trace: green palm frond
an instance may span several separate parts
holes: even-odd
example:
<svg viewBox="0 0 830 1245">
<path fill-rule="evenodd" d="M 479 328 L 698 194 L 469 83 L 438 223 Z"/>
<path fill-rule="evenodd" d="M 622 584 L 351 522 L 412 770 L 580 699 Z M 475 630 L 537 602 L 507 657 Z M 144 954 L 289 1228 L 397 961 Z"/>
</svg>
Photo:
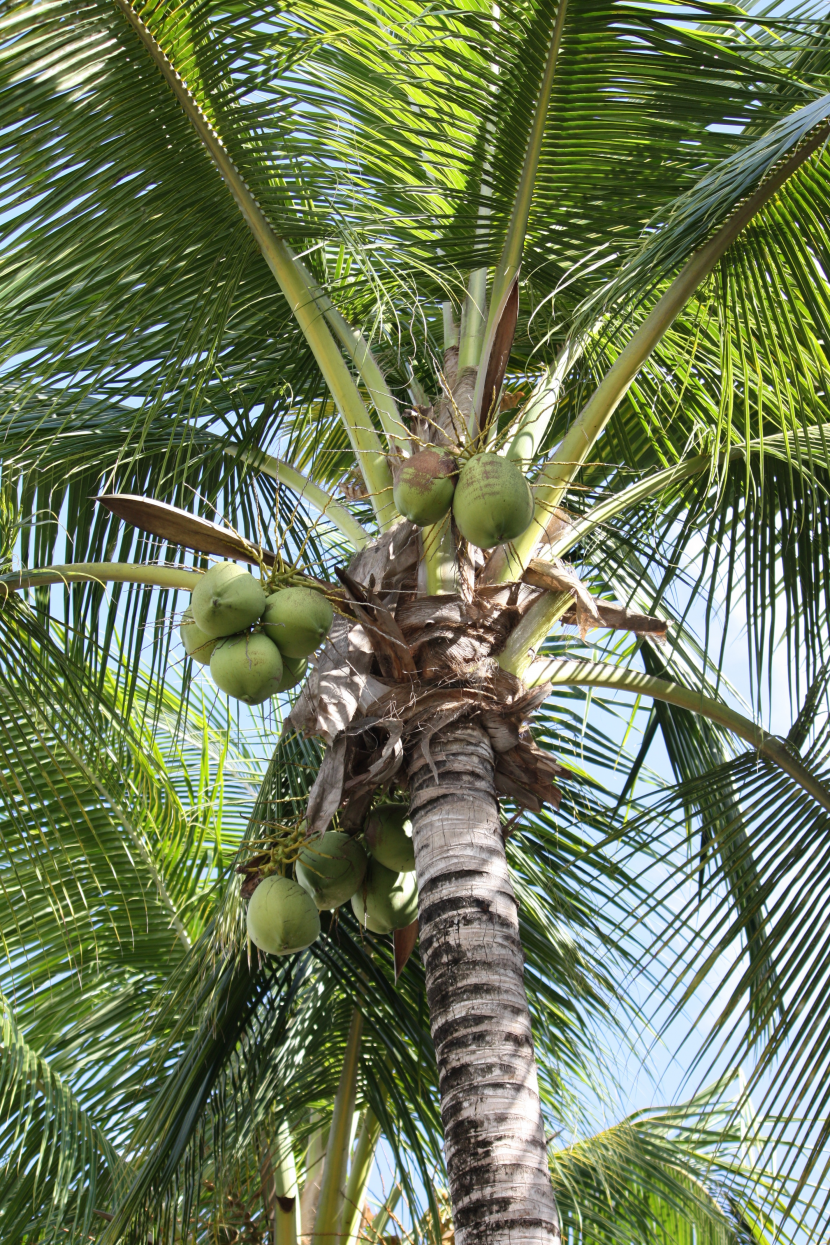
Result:
<svg viewBox="0 0 830 1245">
<path fill-rule="evenodd" d="M 203 939 L 187 968 L 179 976 L 160 1016 L 156 1074 L 160 1088 L 132 1141 L 140 1160 L 137 1178 L 120 1204 L 111 1234 L 127 1227 L 139 1241 L 151 1221 L 169 1240 L 189 1222 L 197 1225 L 213 1213 L 213 1198 L 203 1191 L 204 1182 L 221 1191 L 240 1172 L 262 1132 L 272 1136 L 284 1121 L 301 1144 L 312 1130 L 310 1111 L 324 1120 L 329 1116 L 353 1005 L 358 1002 L 368 1019 L 362 1050 L 360 1098 L 375 1111 L 391 1144 L 404 1147 L 426 1181 L 438 1161 L 440 1131 L 434 1103 L 434 1070 L 423 1002 L 422 973 L 396 992 L 391 985 L 391 958 L 386 947 L 362 946 L 355 920 L 345 917 L 311 956 L 295 957 L 276 969 L 250 959 L 247 950 L 229 958 L 216 958 L 212 934 Z M 173 1077 L 161 1073 L 173 1066 Z"/>
<path fill-rule="evenodd" d="M 753 1168 L 752 1152 L 760 1139 L 747 1129 L 742 1117 L 723 1128 L 730 1116 L 729 1088 L 736 1078 L 729 1075 L 690 1099 L 672 1107 L 642 1110 L 597 1134 L 552 1152 L 552 1172 L 564 1228 L 577 1240 L 605 1245 L 634 1241 L 751 1245 L 798 1239 L 781 1226 L 785 1204 Z"/>
<path fill-rule="evenodd" d="M 3 1157 L 0 1167 L 0 1223 L 5 1241 L 35 1240 L 46 1242 L 66 1240 L 66 1233 L 84 1235 L 101 1225 L 94 1218 L 95 1208 L 116 1196 L 126 1174 L 116 1149 L 115 1138 L 109 1139 L 91 1113 L 85 1109 L 69 1085 L 44 1056 L 31 1046 L 16 1024 L 10 1001 L 0 992 L 0 1151 Z"/>
<path fill-rule="evenodd" d="M 795 707 L 828 653 L 825 539 L 829 485 L 826 423 L 800 431 L 770 436 L 747 446 L 737 444 L 726 454 L 687 455 L 652 479 L 666 481 L 666 487 L 640 499 L 650 480 L 622 465 L 596 472 L 592 487 L 574 501 L 588 518 L 596 501 L 600 514 L 623 489 L 629 489 L 631 505 L 610 516 L 607 523 L 564 545 L 598 591 L 671 620 L 669 650 L 662 652 L 676 678 L 715 694 L 725 679 L 724 654 L 736 635 L 736 624 L 747 631 L 750 685 L 756 714 L 762 715 L 771 701 L 773 660 L 786 651 L 789 701 Z M 685 668 L 680 649 L 684 644 L 697 648 L 690 667 Z M 677 629 L 687 619 L 685 636 Z M 701 634 L 692 640 L 693 624 Z"/>
<path fill-rule="evenodd" d="M 673 1020 L 684 1011 L 695 1014 L 703 1038 L 690 1053 L 694 1065 L 710 1070 L 723 1060 L 751 1068 L 732 1113 L 737 1118 L 751 1108 L 761 1133 L 753 1142 L 758 1163 L 769 1163 L 775 1147 L 783 1147 L 777 1166 L 790 1185 L 782 1203 L 792 1213 L 791 1197 L 803 1198 L 805 1213 L 820 1219 L 826 1214 L 827 1128 L 825 991 L 827 948 L 816 917 L 826 883 L 825 812 L 752 752 L 704 769 L 655 799 L 653 808 L 629 825 L 633 839 L 658 851 L 667 871 L 639 916 L 672 902 L 678 914 L 660 927 L 658 941 L 666 968 L 657 994 L 675 998 L 668 1012 Z M 806 757 L 821 773 L 826 745 L 826 728 L 820 732 Z M 686 809 L 692 806 L 701 837 L 699 849 L 689 841 Z M 701 1013 L 700 992 L 715 991 L 717 1003 L 707 1002 Z"/>
<path fill-rule="evenodd" d="M 637 253 L 629 259 L 620 272 L 584 309 L 585 318 L 595 320 L 600 310 L 605 311 L 634 298 L 641 303 L 651 284 L 672 271 L 710 235 L 731 213 L 736 205 L 814 130 L 824 140 L 830 105 L 830 95 L 823 94 L 774 124 L 760 137 L 729 158 L 722 161 L 691 190 L 669 205 L 665 219 L 650 222 L 644 242 Z M 775 223 L 782 231 L 791 229 L 792 202 L 785 190 L 781 196 L 787 208 L 775 215 Z M 824 182 L 813 165 L 808 165 L 807 186 L 821 195 L 824 191 Z"/>
<path fill-rule="evenodd" d="M 28 640 L 7 631 L 6 663 L 16 659 L 29 676 L 34 666 L 38 676 L 37 691 L 14 677 L 7 666 L 0 689 L 4 754 L 14 766 L 4 773 L 2 834 L 7 871 L 3 881 L 9 916 L 3 930 L 6 953 L 12 959 L 37 940 L 70 963 L 107 960 L 116 947 L 116 958 L 141 935 L 142 954 L 162 962 L 187 950 L 204 920 L 201 897 L 222 862 L 221 836 L 217 842 L 221 804 L 221 782 L 204 772 L 186 806 L 168 776 L 167 768 L 216 748 L 222 736 L 207 720 L 199 744 L 177 742 L 176 719 L 182 707 L 168 691 L 162 698 L 168 721 L 147 723 L 137 714 L 130 720 L 116 674 L 106 673 L 103 689 L 62 671 L 47 645 L 34 654 Z"/>
</svg>

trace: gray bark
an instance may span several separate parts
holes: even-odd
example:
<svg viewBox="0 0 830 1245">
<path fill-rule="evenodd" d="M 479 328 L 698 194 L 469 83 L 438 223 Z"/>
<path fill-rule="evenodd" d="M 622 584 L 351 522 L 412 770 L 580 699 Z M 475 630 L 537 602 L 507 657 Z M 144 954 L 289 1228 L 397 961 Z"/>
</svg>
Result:
<svg viewBox="0 0 830 1245">
<path fill-rule="evenodd" d="M 420 949 L 425 968 L 431 1027 L 438 1063 L 445 1148 L 457 1245 L 553 1245 L 560 1240 L 557 1212 L 549 1175 L 519 934 L 517 905 L 509 877 L 494 785 L 494 756 L 488 735 L 476 724 L 458 722 L 444 726 L 412 753 L 410 761 L 411 804 L 419 895 Z"/>
</svg>

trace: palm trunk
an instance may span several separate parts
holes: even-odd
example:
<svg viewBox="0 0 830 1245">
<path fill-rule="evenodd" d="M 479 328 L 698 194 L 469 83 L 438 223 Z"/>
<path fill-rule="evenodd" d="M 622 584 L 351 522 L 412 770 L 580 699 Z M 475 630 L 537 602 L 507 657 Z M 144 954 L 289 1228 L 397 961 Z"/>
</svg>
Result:
<svg viewBox="0 0 830 1245">
<path fill-rule="evenodd" d="M 420 947 L 425 969 L 431 1028 L 438 1062 L 445 1149 L 457 1245 L 552 1245 L 559 1240 L 558 1216 L 550 1182 L 519 933 L 517 907 L 508 871 L 494 785 L 494 758 L 489 738 L 477 725 L 457 722 L 437 732 L 428 744 L 413 753 L 409 767 L 419 900 Z"/>
</svg>

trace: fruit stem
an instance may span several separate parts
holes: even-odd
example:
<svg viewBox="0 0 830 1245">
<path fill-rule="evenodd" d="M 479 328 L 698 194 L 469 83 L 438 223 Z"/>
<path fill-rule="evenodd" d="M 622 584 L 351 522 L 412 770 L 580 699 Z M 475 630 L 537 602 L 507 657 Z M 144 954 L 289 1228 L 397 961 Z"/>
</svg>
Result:
<svg viewBox="0 0 830 1245">
<path fill-rule="evenodd" d="M 260 1167 L 262 1177 L 265 1208 L 271 1225 L 273 1245 L 297 1245 L 298 1236 L 299 1204 L 296 1169 L 291 1138 L 287 1123 L 283 1120 L 277 1133 L 274 1149 L 266 1142 Z M 294 1201 L 291 1209 L 284 1209 L 280 1200 Z"/>
<path fill-rule="evenodd" d="M 458 326 L 455 324 L 453 314 L 453 307 L 451 302 L 445 301 L 442 305 L 443 331 L 443 342 L 445 351 L 454 348 L 458 346 L 459 337 Z"/>
</svg>

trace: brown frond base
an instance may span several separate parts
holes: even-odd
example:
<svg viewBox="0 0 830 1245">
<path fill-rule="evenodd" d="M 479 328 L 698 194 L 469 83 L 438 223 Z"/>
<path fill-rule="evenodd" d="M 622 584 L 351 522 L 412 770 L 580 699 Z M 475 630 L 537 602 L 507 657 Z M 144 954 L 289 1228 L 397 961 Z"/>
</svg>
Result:
<svg viewBox="0 0 830 1245">
<path fill-rule="evenodd" d="M 479 587 L 468 600 L 458 596 L 425 597 L 416 595 L 420 534 L 411 524 L 401 524 L 356 557 L 349 570 L 338 571 L 352 617 L 339 615 L 316 669 L 291 712 L 287 727 L 322 737 L 330 744 L 308 802 L 308 833 L 321 834 L 338 812 L 340 827 L 356 833 L 376 792 L 408 787 L 412 764 L 431 764 L 430 744 L 434 735 L 450 722 L 473 721 L 488 735 L 495 757 L 495 781 L 497 793 L 524 809 L 538 812 L 545 804 L 557 808 L 561 793 L 555 782 L 568 772 L 534 744 L 527 723 L 549 692 L 547 685 L 529 692 L 518 679 L 500 668 L 496 659 L 512 630 L 544 589 L 524 583 Z"/>
</svg>

